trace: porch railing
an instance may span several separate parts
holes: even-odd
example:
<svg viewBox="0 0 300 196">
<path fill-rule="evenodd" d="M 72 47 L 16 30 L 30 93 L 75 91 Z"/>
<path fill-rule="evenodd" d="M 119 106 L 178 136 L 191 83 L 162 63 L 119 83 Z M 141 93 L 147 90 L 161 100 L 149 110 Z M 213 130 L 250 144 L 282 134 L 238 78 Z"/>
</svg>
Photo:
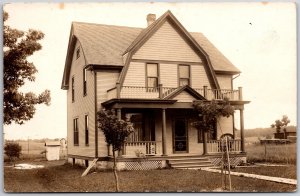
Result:
<svg viewBox="0 0 300 196">
<path fill-rule="evenodd" d="M 221 153 L 222 151 L 222 147 L 226 146 L 225 145 L 225 141 L 224 140 L 222 144 L 222 141 L 220 140 L 211 140 L 207 142 L 207 145 L 208 153 Z M 228 151 L 231 152 L 241 152 L 241 141 L 240 139 L 236 139 L 234 140 L 229 140 L 227 141 L 228 145 Z"/>
<path fill-rule="evenodd" d="M 122 86 L 121 87 L 119 83 L 117 83 L 116 87 L 108 90 L 107 93 L 107 97 L 109 101 L 109 99 L 118 98 L 134 98 L 139 99 L 137 98 L 146 99 L 154 99 L 158 98 L 162 99 L 166 97 L 172 93 L 180 87 L 175 88 L 173 87 L 162 87 L 164 86 L 160 85 L 157 87 L 152 87 L 130 86 Z M 242 100 L 242 89 L 240 86 L 238 90 L 224 89 L 208 89 L 206 85 L 202 88 L 195 88 L 194 90 L 204 97 L 208 100 L 212 100 L 213 99 L 218 100 L 222 99 L 227 98 L 230 100 Z"/>
<path fill-rule="evenodd" d="M 154 141 L 136 141 L 134 142 L 126 142 L 125 145 L 125 154 L 128 155 L 135 155 L 135 156 L 139 153 L 141 153 L 145 155 L 155 155 L 157 151 L 156 150 L 156 142 Z"/>
</svg>

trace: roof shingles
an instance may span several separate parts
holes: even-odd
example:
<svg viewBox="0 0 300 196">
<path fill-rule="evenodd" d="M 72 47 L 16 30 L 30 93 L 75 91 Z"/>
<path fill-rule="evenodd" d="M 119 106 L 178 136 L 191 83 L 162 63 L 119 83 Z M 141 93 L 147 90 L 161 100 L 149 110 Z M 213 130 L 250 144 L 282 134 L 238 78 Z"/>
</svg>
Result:
<svg viewBox="0 0 300 196">
<path fill-rule="evenodd" d="M 104 65 L 114 65 L 123 66 L 123 54 L 134 41 L 140 35 L 143 30 L 142 28 L 137 28 L 131 27 L 97 24 L 77 22 L 73 22 L 73 34 L 77 37 L 81 44 L 84 52 L 87 64 Z M 218 50 L 202 33 L 201 33 L 190 33 L 195 40 L 196 40 L 200 47 L 202 47 L 208 55 L 211 61 L 214 71 L 225 71 L 237 73 L 241 72 Z"/>
</svg>

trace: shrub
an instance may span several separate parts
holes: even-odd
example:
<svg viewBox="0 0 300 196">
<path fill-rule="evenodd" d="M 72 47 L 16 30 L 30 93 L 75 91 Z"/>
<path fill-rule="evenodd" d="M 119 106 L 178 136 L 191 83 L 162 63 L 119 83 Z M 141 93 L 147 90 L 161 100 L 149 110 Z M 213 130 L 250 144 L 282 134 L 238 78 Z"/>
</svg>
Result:
<svg viewBox="0 0 300 196">
<path fill-rule="evenodd" d="M 13 161 L 17 158 L 20 158 L 22 148 L 18 143 L 14 142 L 8 142 L 10 143 L 6 143 L 4 147 L 4 151 L 5 155 L 7 155 L 11 162 L 15 162 Z"/>
</svg>

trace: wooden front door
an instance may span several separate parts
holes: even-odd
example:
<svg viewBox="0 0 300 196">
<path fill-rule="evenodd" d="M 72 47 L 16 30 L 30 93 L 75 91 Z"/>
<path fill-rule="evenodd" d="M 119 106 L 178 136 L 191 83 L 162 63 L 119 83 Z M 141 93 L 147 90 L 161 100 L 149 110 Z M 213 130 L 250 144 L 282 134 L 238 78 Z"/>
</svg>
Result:
<svg viewBox="0 0 300 196">
<path fill-rule="evenodd" d="M 173 149 L 174 153 L 181 153 L 188 152 L 188 135 L 187 124 L 187 120 L 184 118 L 175 118 L 173 124 Z"/>
</svg>

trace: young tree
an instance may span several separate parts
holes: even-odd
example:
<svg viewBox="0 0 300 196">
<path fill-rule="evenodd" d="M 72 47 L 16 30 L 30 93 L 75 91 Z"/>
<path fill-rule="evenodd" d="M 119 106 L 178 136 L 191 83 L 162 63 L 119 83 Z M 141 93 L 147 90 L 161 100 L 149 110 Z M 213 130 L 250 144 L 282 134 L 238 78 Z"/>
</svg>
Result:
<svg viewBox="0 0 300 196">
<path fill-rule="evenodd" d="M 287 115 L 283 115 L 282 119 L 280 121 L 279 119 L 274 122 L 276 123 L 272 124 L 271 123 L 271 127 L 276 129 L 276 132 L 278 133 L 282 132 L 281 131 L 283 127 L 283 131 L 284 133 L 286 132 L 286 128 L 287 126 L 290 122 L 290 120 L 289 120 Z"/>
<path fill-rule="evenodd" d="M 20 157 L 22 148 L 18 143 L 14 142 L 7 142 L 4 147 L 4 152 L 8 157 L 13 164 L 15 165 L 14 163 L 15 159 Z"/>
<path fill-rule="evenodd" d="M 42 32 L 31 29 L 27 32 L 22 31 L 12 28 L 4 23 L 8 20 L 8 13 L 4 11 L 3 18 L 4 22 L 3 33 L 4 68 L 3 72 L 4 92 L 3 91 L 4 98 L 3 102 L 4 112 L 4 123 L 7 124 L 14 122 L 21 124 L 31 119 L 35 112 L 35 105 L 44 103 L 49 106 L 50 102 L 50 91 L 46 90 L 37 96 L 31 92 L 23 93 L 19 91 L 19 88 L 24 85 L 26 80 L 31 81 L 35 81 L 35 74 L 37 70 L 33 63 L 28 61 L 27 58 L 43 47 L 38 42 L 45 36 Z"/>
<path fill-rule="evenodd" d="M 213 100 L 209 102 L 203 102 L 205 101 L 193 103 L 193 106 L 196 111 L 198 115 L 196 120 L 192 123 L 192 125 L 203 132 L 213 132 L 215 128 L 215 123 L 218 122 L 219 117 L 227 117 L 227 118 L 234 113 L 234 107 L 230 105 L 228 99 L 223 99 L 225 100 L 219 101 Z"/>
<path fill-rule="evenodd" d="M 127 121 L 121 120 L 119 120 L 117 116 L 115 114 L 114 110 L 103 110 L 105 109 L 101 110 L 97 113 L 98 119 L 98 126 L 103 132 L 104 133 L 107 144 L 112 146 L 113 155 L 114 161 L 114 165 L 113 167 L 116 185 L 116 190 L 118 193 L 119 189 L 119 184 L 116 165 L 116 153 L 114 152 L 121 150 L 124 144 L 126 139 L 134 130 L 134 129 L 131 123 Z"/>
</svg>

